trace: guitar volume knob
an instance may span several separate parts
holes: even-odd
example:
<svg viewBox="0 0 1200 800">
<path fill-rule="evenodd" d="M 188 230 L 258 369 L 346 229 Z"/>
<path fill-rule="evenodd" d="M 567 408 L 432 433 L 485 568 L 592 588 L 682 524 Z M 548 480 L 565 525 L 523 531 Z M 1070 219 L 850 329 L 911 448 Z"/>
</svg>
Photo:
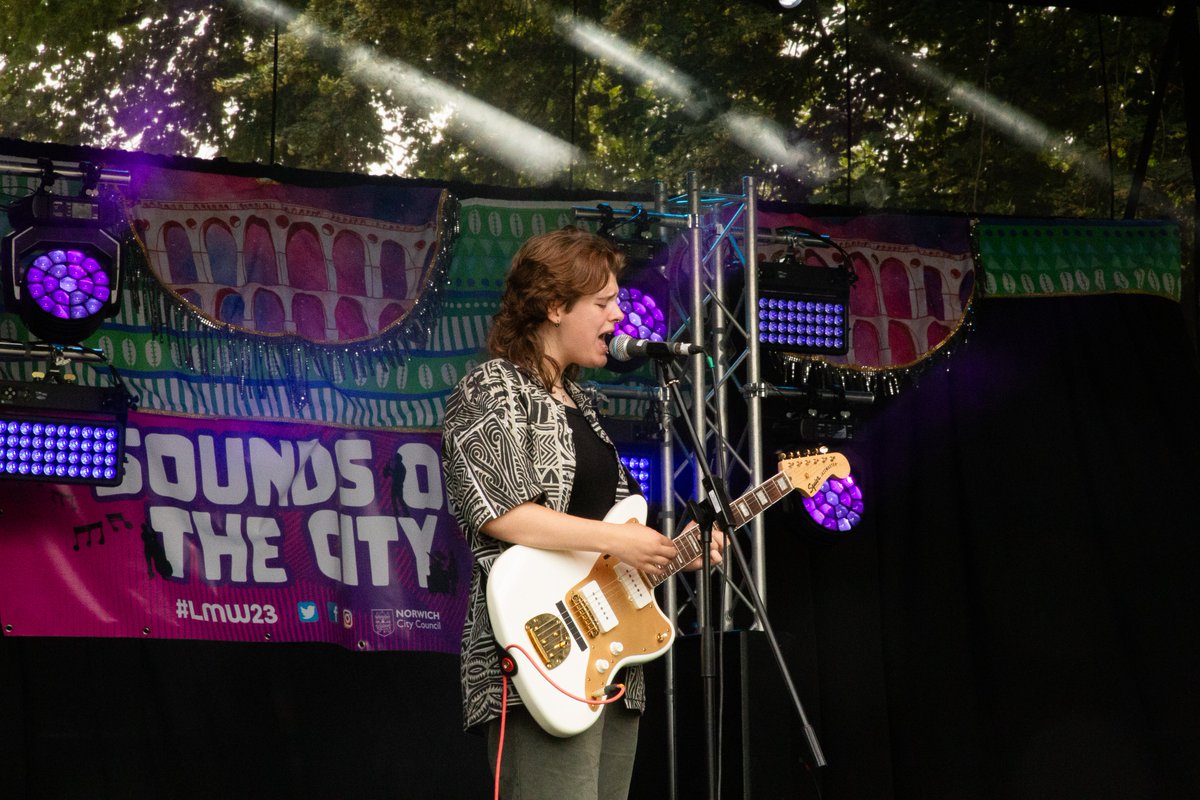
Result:
<svg viewBox="0 0 1200 800">
<path fill-rule="evenodd" d="M 610 643 L 609 649 L 611 654 L 614 656 L 618 656 L 622 653 L 624 648 L 622 643 L 618 641 L 615 641 Z"/>
<path fill-rule="evenodd" d="M 610 666 L 610 662 L 605 659 L 600 659 L 595 662 L 595 667 L 598 672 L 602 674 L 606 672 Z"/>
</svg>

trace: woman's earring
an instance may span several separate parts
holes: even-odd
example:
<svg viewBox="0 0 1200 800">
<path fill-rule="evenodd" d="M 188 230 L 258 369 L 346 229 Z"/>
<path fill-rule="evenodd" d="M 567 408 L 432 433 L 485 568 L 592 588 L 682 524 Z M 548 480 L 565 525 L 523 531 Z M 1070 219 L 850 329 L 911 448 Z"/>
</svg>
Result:
<svg viewBox="0 0 1200 800">
<path fill-rule="evenodd" d="M 556 321 L 553 323 L 556 328 L 559 328 L 560 326 L 560 322 L 558 321 Z"/>
</svg>

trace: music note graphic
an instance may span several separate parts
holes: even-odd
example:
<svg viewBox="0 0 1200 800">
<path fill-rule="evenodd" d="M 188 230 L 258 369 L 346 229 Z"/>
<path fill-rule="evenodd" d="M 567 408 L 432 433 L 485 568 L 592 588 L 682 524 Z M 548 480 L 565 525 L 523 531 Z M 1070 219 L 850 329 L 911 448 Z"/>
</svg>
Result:
<svg viewBox="0 0 1200 800">
<path fill-rule="evenodd" d="M 112 527 L 114 533 L 119 530 L 117 523 L 118 520 L 123 524 L 125 529 L 130 529 L 134 526 L 123 517 L 123 513 L 118 512 L 116 513 L 110 513 L 106 515 L 108 521 Z"/>
<path fill-rule="evenodd" d="M 86 533 L 87 537 L 86 544 L 89 548 L 92 544 L 92 531 L 96 530 L 100 530 L 99 544 L 104 545 L 104 536 L 101 522 L 96 522 L 83 525 L 74 526 L 74 538 L 75 540 L 73 549 L 76 551 L 80 550 L 79 538 L 81 534 Z"/>
</svg>

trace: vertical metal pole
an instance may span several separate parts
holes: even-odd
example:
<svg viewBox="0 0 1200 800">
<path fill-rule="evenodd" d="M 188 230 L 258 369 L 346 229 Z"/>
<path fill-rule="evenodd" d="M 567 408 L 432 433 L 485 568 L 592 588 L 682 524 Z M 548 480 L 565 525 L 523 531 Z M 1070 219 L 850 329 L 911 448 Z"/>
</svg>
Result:
<svg viewBox="0 0 1200 800">
<path fill-rule="evenodd" d="M 713 386 L 717 434 L 714 438 L 716 451 L 715 470 L 717 476 L 726 480 L 730 472 L 730 426 L 728 381 L 722 378 L 730 360 L 727 355 L 728 331 L 729 321 L 725 312 L 727 296 L 725 281 L 725 256 L 728 245 L 724 242 L 718 246 L 713 254 L 713 294 L 716 301 L 711 305 L 711 352 L 718 376 Z M 734 596 L 732 592 L 724 591 L 721 595 L 721 607 L 720 630 L 725 631 L 732 628 L 732 611 Z M 718 236 L 726 231 L 723 224 L 718 222 L 716 227 Z"/>
<path fill-rule="evenodd" d="M 655 212 L 660 214 L 665 213 L 667 204 L 667 195 L 665 183 L 660 180 L 655 180 L 653 184 L 653 205 Z M 660 224 L 656 226 L 656 235 L 659 240 L 665 242 L 669 241 L 671 234 L 671 229 L 665 225 Z"/>
<path fill-rule="evenodd" d="M 704 312 L 704 293 L 700 190 L 696 173 L 692 170 L 687 177 L 690 246 L 692 259 L 691 308 L 692 317 L 691 342 L 702 347 L 705 335 Z M 707 580 L 698 579 L 696 601 L 698 621 L 701 632 L 701 680 L 706 721 L 716 720 L 714 688 L 716 676 L 711 619 L 711 599 Z M 706 366 L 702 355 L 693 355 L 690 361 L 692 411 L 697 451 L 693 458 L 707 462 L 707 437 L 705 391 Z M 715 750 L 714 731 L 705 730 L 705 764 L 709 799 L 715 800 L 716 794 L 717 754 Z M 697 462 L 694 467 L 694 498 L 703 498 L 703 471 Z"/>
<path fill-rule="evenodd" d="M 705 332 L 703 265 L 700 192 L 697 175 L 693 170 L 687 174 L 687 189 L 690 221 L 689 234 L 692 272 L 691 279 L 690 311 L 692 315 L 691 326 L 691 343 L 703 348 Z M 698 452 L 694 454 L 696 458 L 707 458 L 707 435 L 705 393 L 706 366 L 702 356 L 692 356 L 689 363 L 691 382 L 693 424 L 696 432 Z M 701 470 L 697 468 L 694 475 L 695 497 L 701 497 L 703 492 Z"/>
<path fill-rule="evenodd" d="M 757 310 L 759 295 L 757 268 L 757 186 L 754 178 L 746 175 L 743 179 L 743 192 L 745 204 L 745 239 L 744 243 L 745 267 L 745 307 L 747 339 L 747 379 L 750 389 L 746 396 L 747 406 L 748 442 L 752 487 L 761 484 L 763 480 L 762 397 L 762 377 L 760 363 L 759 332 Z M 751 563 L 751 578 L 766 608 L 766 589 L 765 524 L 761 515 L 757 515 L 751 525 L 753 548 Z"/>
<path fill-rule="evenodd" d="M 725 349 L 727 322 L 724 305 L 726 299 L 724 274 L 725 262 L 725 245 L 718 246 L 713 255 L 713 295 L 715 299 L 711 309 L 710 340 L 709 350 L 720 374 L 721 368 L 726 364 Z M 729 470 L 729 458 L 725 445 L 728 432 L 728 400 L 726 382 L 722 380 L 713 385 L 713 399 L 716 411 L 716 426 L 721 438 L 716 441 L 715 462 L 715 469 L 719 477 L 725 477 Z M 722 231 L 722 226 L 718 222 L 717 229 L 718 236 Z"/>
<path fill-rule="evenodd" d="M 660 463 L 661 475 L 660 489 L 662 494 L 661 531 L 670 537 L 674 535 L 677 517 L 674 490 L 674 447 L 671 418 L 671 387 L 664 387 L 658 400 L 661 425 Z M 667 732 L 669 797 L 673 800 L 678 800 L 678 757 L 676 656 L 672 647 L 666 652 L 665 671 L 665 689 Z M 673 622 L 678 618 L 678 599 L 676 582 L 674 578 L 664 584 L 664 599 L 667 617 Z"/>
<path fill-rule="evenodd" d="M 659 397 L 661 493 L 662 498 L 661 531 L 669 536 L 674 536 L 677 521 L 674 480 L 674 442 L 672 430 L 672 412 L 671 387 L 665 387 Z M 668 780 L 670 800 L 678 800 L 678 739 L 677 716 L 677 662 L 674 649 L 670 648 L 665 657 L 665 686 L 668 758 Z M 678 597 L 676 580 L 672 579 L 664 584 L 664 601 L 668 618 L 674 623 L 678 616 Z M 657 179 L 653 184 L 654 210 L 660 214 L 666 211 L 667 197 L 665 183 Z M 657 234 L 661 241 L 667 241 L 671 231 L 667 226 L 659 225 Z"/>
</svg>

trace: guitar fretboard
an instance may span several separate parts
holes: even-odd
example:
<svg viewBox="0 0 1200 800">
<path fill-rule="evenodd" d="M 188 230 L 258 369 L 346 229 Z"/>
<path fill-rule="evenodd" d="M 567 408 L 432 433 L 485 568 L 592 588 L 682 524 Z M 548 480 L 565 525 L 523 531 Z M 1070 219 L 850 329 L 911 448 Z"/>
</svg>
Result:
<svg viewBox="0 0 1200 800">
<path fill-rule="evenodd" d="M 730 512 L 735 527 L 740 527 L 781 499 L 794 489 L 785 472 L 780 472 L 765 482 L 752 489 L 730 503 Z M 701 555 L 700 528 L 693 521 L 673 540 L 678 554 L 669 564 L 664 574 L 657 576 L 645 576 L 651 580 L 653 586 L 657 586 Z"/>
</svg>

